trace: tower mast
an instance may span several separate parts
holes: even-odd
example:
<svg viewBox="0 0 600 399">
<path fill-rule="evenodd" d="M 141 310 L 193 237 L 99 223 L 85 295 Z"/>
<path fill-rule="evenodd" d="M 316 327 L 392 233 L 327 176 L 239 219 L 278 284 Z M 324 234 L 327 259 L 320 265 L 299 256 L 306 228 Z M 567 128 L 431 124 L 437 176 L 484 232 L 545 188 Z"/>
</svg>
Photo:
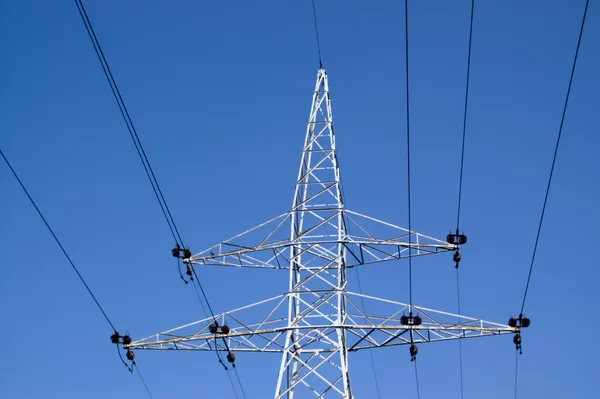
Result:
<svg viewBox="0 0 600 399">
<path fill-rule="evenodd" d="M 317 77 L 291 212 L 289 304 L 288 325 L 285 348 L 282 357 L 275 398 L 293 398 L 295 387 L 311 374 L 321 375 L 326 383 L 326 390 L 334 389 L 343 394 L 342 398 L 351 398 L 345 330 L 341 328 L 346 318 L 346 302 L 344 294 L 347 289 L 344 241 L 346 237 L 346 227 L 343 221 L 344 206 L 337 161 L 327 74 L 324 68 L 319 68 Z M 306 317 L 319 317 L 319 308 L 329 308 L 336 313 L 335 319 L 324 320 L 330 327 L 315 331 L 311 340 L 322 342 L 329 349 L 327 358 L 315 352 L 315 348 L 305 349 L 301 342 L 307 338 L 301 336 L 297 327 L 303 324 Z M 315 247 L 310 238 L 318 227 L 322 236 L 336 244 L 326 250 L 331 255 L 321 262 L 325 268 L 316 271 L 305 267 L 303 254 Z M 330 380 L 317 370 L 321 368 L 330 368 L 339 369 L 340 377 Z M 335 330 L 334 339 L 329 336 L 331 328 Z"/>
</svg>

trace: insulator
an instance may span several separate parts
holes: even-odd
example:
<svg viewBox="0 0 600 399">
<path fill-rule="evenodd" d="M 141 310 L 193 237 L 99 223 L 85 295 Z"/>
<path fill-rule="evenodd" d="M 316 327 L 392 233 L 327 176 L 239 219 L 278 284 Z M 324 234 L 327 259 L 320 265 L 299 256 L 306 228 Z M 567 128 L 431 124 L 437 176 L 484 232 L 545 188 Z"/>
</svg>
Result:
<svg viewBox="0 0 600 399">
<path fill-rule="evenodd" d="M 519 318 L 517 319 L 511 317 L 508 322 L 509 326 L 515 328 L 515 327 L 526 328 L 530 326 L 530 319 L 525 317 L 519 316 Z"/>
<path fill-rule="evenodd" d="M 457 263 L 461 261 L 461 256 L 459 252 L 455 252 L 453 255 L 453 258 L 454 262 L 458 262 Z"/>
<path fill-rule="evenodd" d="M 415 357 L 417 355 L 418 351 L 418 350 L 417 346 L 413 344 L 414 345 L 411 345 L 409 350 L 412 357 Z"/>
<path fill-rule="evenodd" d="M 130 337 L 131 336 L 126 335 L 122 337 L 122 341 L 123 345 L 127 345 L 131 344 L 132 340 Z"/>
<path fill-rule="evenodd" d="M 133 352 L 131 350 L 127 350 L 126 355 L 126 356 L 128 360 L 133 361 L 135 356 Z"/>
<path fill-rule="evenodd" d="M 221 328 L 221 333 L 224 334 L 229 334 L 230 330 L 230 329 L 227 325 L 223 325 Z"/>
<path fill-rule="evenodd" d="M 520 335 L 521 334 L 516 334 L 513 339 L 514 344 L 518 346 L 519 345 L 522 343 L 522 339 Z"/>
<path fill-rule="evenodd" d="M 463 234 L 458 234 L 458 231 L 457 234 L 451 234 L 453 233 L 448 234 L 446 238 L 448 243 L 455 245 L 462 245 L 467 243 L 467 236 Z"/>
<path fill-rule="evenodd" d="M 212 334 L 216 334 L 218 331 L 218 322 L 215 321 L 209 325 L 209 332 Z"/>
<path fill-rule="evenodd" d="M 112 343 L 114 344 L 118 344 L 119 342 L 120 337 L 118 333 L 116 332 L 113 334 L 112 334 L 110 338 Z"/>
<path fill-rule="evenodd" d="M 402 325 L 417 326 L 421 324 L 422 320 L 420 316 L 414 316 L 413 318 L 412 314 L 408 316 L 403 315 L 402 317 L 401 315 L 400 321 Z"/>
<path fill-rule="evenodd" d="M 180 251 L 180 249 L 178 248 L 173 248 L 172 251 L 172 255 L 175 257 L 179 257 Z"/>
<path fill-rule="evenodd" d="M 191 267 L 191 266 L 188 265 L 187 268 L 186 274 L 191 277 L 192 275 L 193 277 L 193 271 Z"/>
<path fill-rule="evenodd" d="M 184 259 L 188 259 L 192 257 L 192 253 L 190 249 L 184 249 L 183 251 L 183 255 Z"/>
<path fill-rule="evenodd" d="M 227 356 L 227 360 L 231 363 L 234 363 L 235 361 L 235 355 L 231 352 L 229 352 Z"/>
</svg>

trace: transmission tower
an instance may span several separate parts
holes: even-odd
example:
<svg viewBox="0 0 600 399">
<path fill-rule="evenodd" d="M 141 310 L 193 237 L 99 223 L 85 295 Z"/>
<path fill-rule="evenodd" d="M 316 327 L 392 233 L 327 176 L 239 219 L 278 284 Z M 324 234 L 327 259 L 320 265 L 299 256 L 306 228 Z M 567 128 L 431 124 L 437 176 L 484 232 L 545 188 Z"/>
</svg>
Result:
<svg viewBox="0 0 600 399">
<path fill-rule="evenodd" d="M 189 266 L 202 265 L 289 270 L 289 286 L 283 294 L 249 305 L 138 340 L 126 345 L 127 349 L 281 353 L 281 362 L 273 398 L 353 398 L 349 366 L 348 353 L 364 349 L 517 333 L 521 326 L 512 327 L 348 291 L 347 269 L 364 265 L 456 250 L 456 246 L 350 210 L 345 208 L 337 159 L 327 74 L 321 67 L 318 72 L 295 191 L 291 210 L 184 260 Z M 379 310 L 377 315 L 366 314 L 365 308 Z M 257 319 L 256 314 L 267 314 Z"/>
</svg>

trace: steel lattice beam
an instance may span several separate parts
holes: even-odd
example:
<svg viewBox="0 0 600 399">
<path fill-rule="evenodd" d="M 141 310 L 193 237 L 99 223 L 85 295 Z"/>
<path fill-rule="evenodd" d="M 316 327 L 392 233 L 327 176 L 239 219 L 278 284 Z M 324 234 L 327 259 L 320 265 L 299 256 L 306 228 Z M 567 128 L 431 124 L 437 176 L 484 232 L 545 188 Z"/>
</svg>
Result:
<svg viewBox="0 0 600 399">
<path fill-rule="evenodd" d="M 191 268 L 200 265 L 285 269 L 289 274 L 289 285 L 284 294 L 216 316 L 219 325 L 230 327 L 226 334 L 211 332 L 212 317 L 134 341 L 125 347 L 129 349 L 258 352 L 280 353 L 282 357 L 274 398 L 317 397 L 352 399 L 347 353 L 364 349 L 462 339 L 517 333 L 519 328 L 452 314 L 375 297 L 348 292 L 346 269 L 356 266 L 401 259 L 410 256 L 419 256 L 455 250 L 452 244 L 346 209 L 341 190 L 339 166 L 337 160 L 327 73 L 321 68 L 318 72 L 295 191 L 291 210 L 184 260 Z M 401 316 L 411 313 L 420 315 L 421 325 L 402 325 Z M 385 316 L 368 314 L 358 305 L 364 302 Z M 266 316 L 260 320 L 252 318 L 261 308 Z"/>
</svg>

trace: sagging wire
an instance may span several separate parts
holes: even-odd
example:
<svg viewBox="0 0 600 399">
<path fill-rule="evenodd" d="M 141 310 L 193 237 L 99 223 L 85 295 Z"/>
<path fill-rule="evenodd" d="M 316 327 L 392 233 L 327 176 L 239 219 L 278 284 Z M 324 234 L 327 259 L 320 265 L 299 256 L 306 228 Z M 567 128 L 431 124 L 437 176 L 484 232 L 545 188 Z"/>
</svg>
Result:
<svg viewBox="0 0 600 399">
<path fill-rule="evenodd" d="M 81 0 L 75 0 L 76 5 L 99 61 L 100 61 L 103 71 L 124 120 L 130 136 L 133 142 L 139 157 L 142 162 L 145 171 L 169 228 L 172 235 L 175 240 L 183 245 L 183 241 L 167 203 L 142 144 L 125 103 L 109 65 L 84 6 Z"/>
<path fill-rule="evenodd" d="M 185 248 L 184 242 L 179 231 L 153 170 L 134 125 L 130 115 L 100 44 L 84 6 L 81 0 L 75 0 L 79 12 L 102 68 L 126 125 L 139 157 L 142 162 L 145 171 L 169 228 L 178 248 Z M 203 293 L 207 305 L 210 310 L 210 305 L 202 287 L 199 281 L 196 278 L 196 282 Z M 179 266 L 178 266 L 180 277 L 187 282 L 181 273 Z"/>
<path fill-rule="evenodd" d="M 323 64 L 322 59 L 320 41 L 319 32 L 317 18 L 315 4 L 315 2 L 316 1 L 312 0 L 312 4 L 313 18 L 315 31 L 317 48 L 318 51 L 319 63 L 320 68 L 323 68 Z"/>
<path fill-rule="evenodd" d="M 411 190 L 411 161 L 410 130 L 409 73 L 409 25 L 408 0 L 404 0 L 405 22 L 405 62 L 406 100 L 406 128 L 407 150 L 407 183 L 408 205 L 408 251 L 409 273 L 409 316 L 401 316 L 401 324 L 405 325 L 409 328 L 410 338 L 410 346 L 409 350 L 411 358 L 411 362 L 413 362 L 415 367 L 415 375 L 417 392 L 418 398 L 420 394 L 418 376 L 416 365 L 416 357 L 418 353 L 418 349 L 414 342 L 413 327 L 420 325 L 422 321 L 420 315 L 413 316 L 412 264 L 412 233 Z"/>
<path fill-rule="evenodd" d="M 459 249 L 461 244 L 464 244 L 468 241 L 466 235 L 460 233 L 460 220 L 463 180 L 466 132 L 467 124 L 468 106 L 470 77 L 472 46 L 474 12 L 475 0 L 472 0 L 471 3 L 469 33 L 468 48 L 467 69 L 465 91 L 465 97 L 463 117 L 463 122 L 462 137 L 459 182 L 456 231 L 454 235 L 449 234 L 447 238 L 448 242 L 455 245 L 456 249 L 453 255 L 453 259 L 455 263 L 456 273 L 457 301 L 457 306 L 458 314 L 461 315 L 460 298 L 460 283 L 459 264 L 461 260 L 461 255 Z M 458 339 L 459 349 L 459 361 L 460 383 L 460 398 L 464 398 L 463 358 L 462 353 L 462 340 Z"/>
<path fill-rule="evenodd" d="M 573 59 L 568 86 L 564 102 L 561 119 L 548 180 L 537 231 L 531 260 L 523 298 L 519 316 L 518 318 L 510 318 L 509 322 L 509 326 L 519 328 L 513 339 L 518 354 L 522 353 L 522 338 L 520 329 L 529 326 L 530 322 L 529 318 L 524 317 L 524 310 L 531 279 L 533 269 L 547 204 L 559 148 L 566 114 L 576 67 L 582 38 L 589 4 L 589 0 L 586 0 L 585 6 L 580 26 L 578 38 L 575 53 Z M 514 397 L 517 398 L 518 355 L 517 356 L 515 371 L 515 382 Z"/>
<path fill-rule="evenodd" d="M 380 389 L 378 379 L 374 356 L 373 353 L 373 349 L 369 347 L 368 351 L 370 355 L 371 365 L 377 394 L 377 398 L 380 399 L 381 397 Z M 360 273 L 358 267 L 354 267 L 356 275 L 358 288 L 361 295 L 360 299 L 363 312 L 367 313 L 366 312 L 366 307 L 364 302 L 362 286 L 360 277 Z M 346 195 L 344 191 L 344 187 L 343 180 L 341 174 L 339 176 L 340 182 L 339 182 L 341 198 L 341 203 L 346 205 Z M 347 229 L 347 234 L 351 235 L 351 225 L 346 225 Z M 339 170 L 339 157 L 336 153 L 336 161 Z"/>
<path fill-rule="evenodd" d="M 1 149 L 0 150 L 0 154 L 4 160 L 8 167 L 26 195 L 48 230 L 61 250 L 63 254 L 77 275 L 79 279 L 84 286 L 98 308 L 107 322 L 113 330 L 113 336 L 118 335 L 117 331 L 114 325 L 103 308 L 87 283 L 73 261 L 62 244 L 37 205 L 31 196 L 11 164 Z M 122 362 L 131 373 L 133 370 L 133 363 L 131 368 L 123 359 L 118 347 L 116 347 Z M 151 398 L 152 396 L 146 386 L 146 388 Z"/>
</svg>

